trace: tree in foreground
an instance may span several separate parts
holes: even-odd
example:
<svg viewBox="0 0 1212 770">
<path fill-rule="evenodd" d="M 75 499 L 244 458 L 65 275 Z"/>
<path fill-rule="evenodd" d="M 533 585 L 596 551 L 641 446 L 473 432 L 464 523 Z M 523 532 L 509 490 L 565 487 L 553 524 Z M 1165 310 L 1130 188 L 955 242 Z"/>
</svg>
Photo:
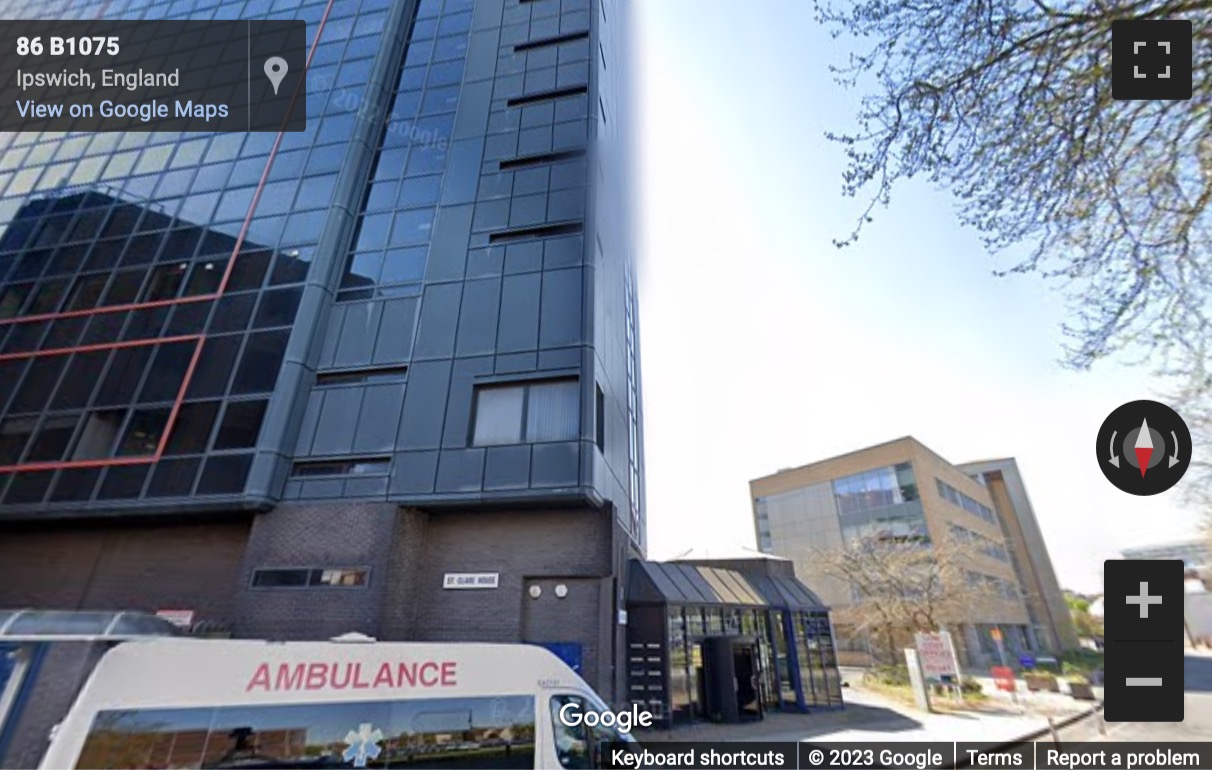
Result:
<svg viewBox="0 0 1212 770">
<path fill-rule="evenodd" d="M 842 187 L 847 195 L 868 197 L 868 205 L 854 229 L 838 245 L 854 243 L 877 207 L 888 202 L 898 181 L 921 177 L 953 192 L 962 223 L 978 230 L 991 253 L 1016 245 L 1027 250 L 1005 273 L 1038 273 L 1063 284 L 1071 305 L 1064 362 L 1082 370 L 1115 353 L 1125 353 L 1182 383 L 1173 396 L 1197 433 L 1212 433 L 1207 406 L 1212 397 L 1212 370 L 1208 360 L 1212 323 L 1212 42 L 1212 0 L 816 0 L 817 18 L 837 37 L 849 35 L 860 49 L 834 71 L 838 83 L 863 93 L 854 132 L 831 134 L 849 156 Z M 1113 101 L 1111 90 L 1111 23 L 1117 19 L 1192 19 L 1193 23 L 1193 97 L 1188 101 Z"/>
<path fill-rule="evenodd" d="M 971 621 L 974 616 L 985 615 L 984 607 L 1019 599 L 1016 582 L 997 580 L 983 571 L 982 565 L 987 559 L 977 542 L 953 537 L 929 542 L 918 539 L 890 538 L 872 534 L 839 548 L 820 550 L 814 554 L 815 572 L 850 585 L 855 599 L 851 604 L 833 608 L 834 624 L 848 627 L 870 640 L 873 654 L 883 663 L 902 664 L 901 649 L 912 644 L 912 635 L 917 632 L 929 632 Z"/>
</svg>

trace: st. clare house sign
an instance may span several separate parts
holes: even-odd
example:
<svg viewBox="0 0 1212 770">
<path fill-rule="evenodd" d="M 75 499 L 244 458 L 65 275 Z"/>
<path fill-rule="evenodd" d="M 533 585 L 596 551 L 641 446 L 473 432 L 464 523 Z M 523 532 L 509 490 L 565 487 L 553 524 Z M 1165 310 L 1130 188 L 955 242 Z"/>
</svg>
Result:
<svg viewBox="0 0 1212 770">
<path fill-rule="evenodd" d="M 499 582 L 499 573 L 444 573 L 443 589 L 497 589 Z"/>
</svg>

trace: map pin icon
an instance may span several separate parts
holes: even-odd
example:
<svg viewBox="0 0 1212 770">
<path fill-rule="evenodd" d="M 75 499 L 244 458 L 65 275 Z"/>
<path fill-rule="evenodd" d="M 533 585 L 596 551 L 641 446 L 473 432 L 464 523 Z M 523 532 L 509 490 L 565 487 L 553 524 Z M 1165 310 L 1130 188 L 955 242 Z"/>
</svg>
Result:
<svg viewBox="0 0 1212 770">
<path fill-rule="evenodd" d="M 285 59 L 275 56 L 267 59 L 264 65 L 264 70 L 272 85 L 274 90 L 274 94 L 277 95 L 280 84 L 288 72 L 288 65 Z"/>
</svg>

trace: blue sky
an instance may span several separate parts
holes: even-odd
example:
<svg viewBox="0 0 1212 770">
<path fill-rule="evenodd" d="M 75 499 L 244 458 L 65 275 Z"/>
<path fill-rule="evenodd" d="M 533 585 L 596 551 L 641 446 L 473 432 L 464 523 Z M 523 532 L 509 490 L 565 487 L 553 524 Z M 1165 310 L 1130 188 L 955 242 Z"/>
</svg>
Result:
<svg viewBox="0 0 1212 770">
<path fill-rule="evenodd" d="M 1059 366 L 1065 305 L 1058 288 L 1034 276 L 993 278 L 992 271 L 1013 264 L 1012 256 L 988 257 L 975 234 L 960 227 L 948 193 L 917 183 L 901 186 L 856 246 L 838 251 L 830 240 L 847 234 L 863 203 L 841 195 L 842 149 L 824 138 L 825 130 L 847 129 L 858 97 L 833 85 L 826 65 L 844 60 L 846 41 L 834 41 L 812 21 L 811 4 L 796 0 L 761 0 L 742 13 L 722 0 L 634 2 L 639 46 L 642 234 L 641 303 L 650 554 L 661 559 L 693 546 L 719 547 L 754 544 L 747 483 L 752 478 L 909 434 L 954 463 L 1014 455 L 1019 463 L 1063 586 L 1100 591 L 1102 562 L 1127 547 L 1193 536 L 1197 515 L 1179 506 L 1178 488 L 1152 498 L 1132 498 L 1109 485 L 1097 467 L 1093 447 L 1099 424 L 1116 405 L 1158 394 L 1149 372 L 1111 360 L 1086 373 Z"/>
</svg>

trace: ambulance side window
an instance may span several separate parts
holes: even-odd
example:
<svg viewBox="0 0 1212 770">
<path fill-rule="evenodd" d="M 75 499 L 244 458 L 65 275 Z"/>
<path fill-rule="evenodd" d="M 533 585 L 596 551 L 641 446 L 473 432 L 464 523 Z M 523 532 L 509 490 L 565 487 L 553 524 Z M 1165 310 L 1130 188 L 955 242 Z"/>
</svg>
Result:
<svg viewBox="0 0 1212 770">
<path fill-rule="evenodd" d="M 571 770 L 589 769 L 592 765 L 592 755 L 589 739 L 589 731 L 583 723 L 575 726 L 566 724 L 560 710 L 564 710 L 564 716 L 584 715 L 587 705 L 582 697 L 567 695 L 553 695 L 550 700 L 550 709 L 556 753 L 562 767 Z"/>
</svg>

